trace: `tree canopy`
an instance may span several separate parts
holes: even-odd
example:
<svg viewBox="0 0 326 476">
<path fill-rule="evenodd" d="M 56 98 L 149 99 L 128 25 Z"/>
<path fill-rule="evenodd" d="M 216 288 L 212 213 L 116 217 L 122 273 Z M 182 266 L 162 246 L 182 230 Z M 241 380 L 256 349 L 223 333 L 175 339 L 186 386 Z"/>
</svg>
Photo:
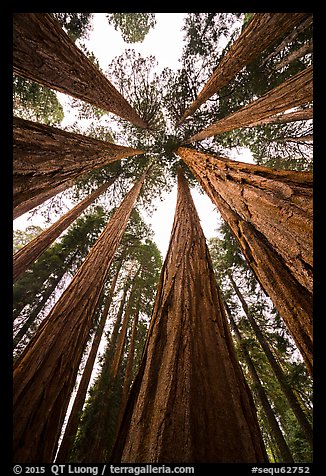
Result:
<svg viewBox="0 0 326 476">
<path fill-rule="evenodd" d="M 28 225 L 24 230 L 14 227 L 14 254 L 44 230 L 44 222 L 51 224 L 106 182 L 112 179 L 112 185 L 86 209 L 22 275 L 14 285 L 13 302 L 15 360 L 23 359 L 34 336 L 42 332 L 42 326 L 73 278 L 91 255 L 106 226 L 131 188 L 146 176 L 107 274 L 101 277 L 103 285 L 82 339 L 88 344 L 79 351 L 81 358 L 74 392 L 69 396 L 72 403 L 82 377 L 101 318 L 103 323 L 93 371 L 69 452 L 69 462 L 108 462 L 129 409 L 128 397 L 137 391 L 144 365 L 146 342 L 155 339 L 155 349 L 162 350 L 168 335 L 154 337 L 151 321 L 157 290 L 167 270 L 151 222 L 157 203 L 174 188 L 181 166 L 186 180 L 193 189 L 205 194 L 203 184 L 181 157 L 180 148 L 217 157 L 225 167 L 220 175 L 221 187 L 229 185 L 230 207 L 240 207 L 250 223 L 252 216 L 246 196 L 251 181 L 236 176 L 227 163 L 228 159 L 244 167 L 242 157 L 258 166 L 259 187 L 265 187 L 270 174 L 282 171 L 309 173 L 313 170 L 313 119 L 283 120 L 287 113 L 312 110 L 312 101 L 274 115 L 270 120 L 240 127 L 187 144 L 187 140 L 207 127 L 240 110 L 312 66 L 312 22 L 309 15 L 290 31 L 286 31 L 262 52 L 251 60 L 222 87 L 181 122 L 183 116 L 237 40 L 246 30 L 257 13 L 186 13 L 183 18 L 182 34 L 183 48 L 177 67 L 160 66 L 160 55 L 144 55 L 139 52 L 160 20 L 159 13 L 52 13 L 54 17 L 82 53 L 109 81 L 145 125 L 141 127 L 120 114 L 107 111 L 75 97 L 65 95 L 17 74 L 13 78 L 13 110 L 16 117 L 101 141 L 103 145 L 128 147 L 139 152 L 75 176 L 67 188 L 30 211 Z M 218 210 L 214 236 L 209 238 L 205 262 L 215 278 L 225 306 L 221 320 L 229 326 L 237 357 L 257 410 L 259 429 L 270 462 L 283 463 L 284 443 L 293 462 L 311 462 L 312 380 L 290 331 L 259 278 L 231 225 Z M 125 48 L 101 69 L 89 39 L 93 32 L 95 15 L 104 15 L 107 23 L 121 34 Z M 307 190 L 301 196 L 284 183 L 271 191 L 300 208 Z M 203 174 L 209 182 L 215 180 L 210 172 L 211 161 L 202 159 Z M 285 207 L 281 214 L 277 209 L 274 216 L 290 222 L 292 214 Z M 78 161 L 78 152 L 71 147 L 65 161 Z M 248 232 L 246 223 L 239 225 L 240 235 Z M 172 305 L 166 295 L 164 313 Z M 307 261 L 302 247 L 298 261 Z M 189 281 L 196 282 L 197 276 L 189 271 Z M 262 211 L 266 198 L 259 191 Z M 168 42 L 168 28 L 161 43 Z M 163 215 L 160 224 L 161 230 L 166 226 Z M 238 184 L 244 189 L 237 197 Z M 49 128 L 47 134 L 52 137 L 53 130 Z M 89 279 L 97 280 L 95 272 Z M 260 384 L 266 392 L 263 398 Z"/>
</svg>

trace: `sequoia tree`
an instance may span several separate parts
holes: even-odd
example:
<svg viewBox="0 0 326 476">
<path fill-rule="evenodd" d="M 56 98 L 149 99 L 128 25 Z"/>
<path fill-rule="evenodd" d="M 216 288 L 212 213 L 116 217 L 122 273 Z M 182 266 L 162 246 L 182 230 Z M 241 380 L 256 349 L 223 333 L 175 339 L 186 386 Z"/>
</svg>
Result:
<svg viewBox="0 0 326 476">
<path fill-rule="evenodd" d="M 300 23 L 307 19 L 310 15 L 306 13 L 255 13 L 247 26 L 222 59 L 218 65 L 214 72 L 197 97 L 180 119 L 180 123 L 184 121 L 186 117 L 190 115 L 203 103 L 221 88 L 227 84 L 242 68 L 277 40 L 282 35 Z"/>
<path fill-rule="evenodd" d="M 312 373 L 312 198 L 312 174 L 308 172 L 277 170 L 255 165 L 243 163 L 202 153 L 192 149 L 181 147 L 177 152 L 194 174 L 229 226 L 239 242 L 242 251 L 260 283 L 273 302 L 285 322 L 297 345 L 306 363 L 308 370 Z"/>
<path fill-rule="evenodd" d="M 131 122 L 135 125 L 144 128 L 146 124 L 106 77 L 100 71 L 76 46 L 52 15 L 47 13 L 15 13 L 13 20 L 13 65 L 15 73 L 51 88 L 85 101 L 95 106 L 115 114 Z"/>
<path fill-rule="evenodd" d="M 118 264 L 117 269 L 111 283 L 110 289 L 105 301 L 105 305 L 96 330 L 92 344 L 83 373 L 74 401 L 60 446 L 56 459 L 56 463 L 64 463 L 68 460 L 75 436 L 78 428 L 78 424 L 85 400 L 95 361 L 98 351 L 104 329 L 106 323 L 114 292 L 119 273 L 121 268 L 122 263 L 121 260 Z"/>
<path fill-rule="evenodd" d="M 47 229 L 18 251 L 13 258 L 13 277 L 14 283 L 29 266 L 34 261 L 41 255 L 43 251 L 49 247 L 52 243 L 76 218 L 112 184 L 115 179 L 113 178 L 105 183 L 69 211 Z"/>
<path fill-rule="evenodd" d="M 235 353 L 225 313 L 215 278 L 205 240 L 186 180 L 179 169 L 177 204 L 169 248 L 161 274 L 141 366 L 132 387 L 113 452 L 112 462 L 192 463 L 199 462 L 266 462 L 267 458 L 256 417 L 256 412 L 250 392 L 246 384 Z"/>
<path fill-rule="evenodd" d="M 15 363 L 14 370 L 14 457 L 16 462 L 49 462 L 53 461 L 58 440 L 70 397 L 76 378 L 81 359 L 93 321 L 93 314 L 99 300 L 104 282 L 127 223 L 128 219 L 145 179 L 146 172 L 131 189 L 113 215 L 110 221 L 67 288 L 42 324 L 24 352 Z"/>
<path fill-rule="evenodd" d="M 14 198 L 13 202 L 14 208 L 32 198 L 81 175 L 86 172 L 126 157 L 142 154 L 143 151 L 110 143 L 81 135 L 68 132 L 61 129 L 36 123 L 18 118 L 14 118 L 13 122 L 14 128 L 13 134 L 14 140 L 13 148 L 14 152 L 13 180 L 14 186 Z"/>
<path fill-rule="evenodd" d="M 291 77 L 278 86 L 263 95 L 240 109 L 216 122 L 184 141 L 186 143 L 203 140 L 205 138 L 238 128 L 246 127 L 255 122 L 267 119 L 289 109 L 306 104 L 312 101 L 313 97 L 313 68 L 310 66 L 304 70 Z"/>
</svg>

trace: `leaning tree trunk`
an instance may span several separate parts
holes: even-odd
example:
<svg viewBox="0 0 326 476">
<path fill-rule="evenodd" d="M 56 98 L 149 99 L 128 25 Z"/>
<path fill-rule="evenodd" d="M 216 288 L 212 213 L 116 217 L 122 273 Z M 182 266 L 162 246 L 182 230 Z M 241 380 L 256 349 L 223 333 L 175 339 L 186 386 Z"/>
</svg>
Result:
<svg viewBox="0 0 326 476">
<path fill-rule="evenodd" d="M 247 304 L 239 288 L 230 273 L 228 271 L 228 276 L 234 289 L 234 290 L 240 301 L 243 309 L 250 323 L 255 335 L 263 350 L 287 400 L 290 407 L 295 415 L 309 445 L 312 447 L 313 443 L 313 431 L 304 411 L 292 389 L 288 382 L 284 373 L 273 354 L 268 343 L 265 338 L 261 330 L 249 309 Z"/>
<path fill-rule="evenodd" d="M 93 314 L 98 302 L 104 282 L 133 207 L 145 179 L 146 172 L 126 196 L 95 244 L 69 285 L 47 317 L 42 323 L 38 331 L 14 367 L 14 457 L 16 462 L 49 462 L 53 461 L 60 432 L 83 353 L 93 321 Z"/>
<path fill-rule="evenodd" d="M 255 122 L 267 119 L 291 108 L 303 105 L 313 101 L 313 70 L 311 66 L 291 77 L 280 85 L 269 91 L 259 98 L 224 118 L 214 123 L 183 142 L 188 143 L 201 140 L 230 130 L 241 128 L 248 127 Z"/>
<path fill-rule="evenodd" d="M 144 128 L 146 124 L 126 100 L 96 66 L 80 51 L 54 18 L 49 13 L 15 13 L 13 19 L 13 61 L 14 73 L 32 80 L 46 86 L 85 101 L 99 108 L 113 113 L 129 121 L 135 125 Z"/>
<path fill-rule="evenodd" d="M 56 463 L 64 463 L 68 461 L 77 431 L 82 410 L 85 400 L 95 361 L 98 351 L 110 307 L 119 273 L 121 268 L 122 262 L 120 262 L 117 270 L 112 280 L 108 296 L 107 296 L 104 309 L 99 322 L 87 360 L 79 386 L 74 401 L 60 446 L 56 459 Z"/>
<path fill-rule="evenodd" d="M 251 128 L 252 127 L 269 124 L 273 123 L 274 124 L 280 124 L 298 121 L 308 120 L 313 119 L 313 107 L 308 107 L 310 108 L 301 109 L 293 112 L 272 116 L 249 124 L 245 127 Z"/>
<path fill-rule="evenodd" d="M 236 340 L 240 344 L 243 356 L 251 379 L 254 387 L 254 392 L 255 392 L 267 419 L 268 425 L 277 445 L 282 463 L 293 463 L 294 461 L 290 450 L 278 423 L 264 388 L 255 367 L 247 348 L 246 344 L 243 340 L 229 308 L 225 305 L 229 318 L 231 327 L 234 332 Z"/>
<path fill-rule="evenodd" d="M 13 147 L 14 153 L 13 180 L 14 186 L 14 199 L 13 204 L 14 208 L 26 201 L 66 182 L 76 178 L 84 173 L 101 167 L 126 157 L 134 156 L 143 153 L 143 151 L 118 145 L 62 130 L 54 127 L 36 123 L 15 117 L 13 121 L 14 129 L 13 133 L 14 143 Z"/>
<path fill-rule="evenodd" d="M 313 15 L 309 15 L 307 18 L 291 31 L 273 51 L 261 62 L 261 67 L 262 67 L 273 57 L 274 57 L 284 49 L 288 44 L 293 42 L 298 36 L 298 35 L 309 27 L 313 24 Z"/>
<path fill-rule="evenodd" d="M 29 211 L 45 202 L 47 200 L 51 198 L 74 185 L 74 179 L 63 183 L 55 187 L 41 193 L 31 198 L 26 200 L 15 207 L 13 211 L 13 220 L 14 220 L 25 213 L 29 212 Z"/>
<path fill-rule="evenodd" d="M 187 148 L 179 148 L 178 153 L 194 174 L 229 226 L 237 239 L 243 253 L 261 285 L 270 297 L 293 337 L 306 363 L 308 370 L 312 374 L 312 288 L 313 284 L 312 235 L 312 174 L 308 172 L 278 170 L 216 157 Z"/>
<path fill-rule="evenodd" d="M 14 283 L 24 272 L 54 241 L 84 210 L 114 183 L 115 179 L 114 177 L 107 182 L 103 184 L 96 190 L 69 211 L 46 230 L 45 230 L 39 235 L 13 255 L 13 277 Z"/>
<path fill-rule="evenodd" d="M 279 70 L 295 60 L 300 58 L 312 52 L 313 50 L 313 46 L 312 41 L 307 41 L 309 42 L 304 43 L 301 47 L 291 53 L 284 58 L 275 66 L 275 70 Z"/>
<path fill-rule="evenodd" d="M 274 170 L 269 168 L 216 157 L 183 147 L 177 152 L 196 177 L 235 235 L 242 251 L 258 280 L 284 320 L 298 347 L 306 363 L 308 370 L 312 372 L 312 216 L 312 174 L 308 172 L 300 172 L 288 170 Z"/>
<path fill-rule="evenodd" d="M 232 339 L 200 222 L 184 175 L 179 170 L 177 206 L 168 253 L 162 270 L 141 365 L 131 390 L 112 456 L 112 463 L 166 463 L 227 462 L 266 462 L 267 458 L 256 417 L 256 412 L 250 391 L 246 383 L 234 350 Z"/>
<path fill-rule="evenodd" d="M 307 13 L 255 13 L 248 25 L 234 43 L 222 59 L 204 87 L 195 100 L 185 112 L 179 122 L 181 123 L 208 99 L 231 81 L 235 75 L 241 71 L 243 67 L 250 63 L 272 44 L 282 35 L 311 16 Z"/>
<path fill-rule="evenodd" d="M 133 302 L 135 290 L 135 281 L 139 273 L 141 268 L 139 267 L 132 281 L 132 286 L 126 307 L 119 335 L 110 341 L 110 345 L 106 354 L 106 358 L 104 362 L 101 374 L 99 378 L 101 382 L 97 405 L 97 410 L 93 417 L 93 423 L 96 429 L 96 433 L 88 444 L 83 453 L 83 461 L 93 463 L 107 461 L 108 452 L 107 433 L 109 427 L 115 424 L 115 420 L 112 415 L 112 410 L 109 404 L 115 384 L 117 380 L 118 372 L 121 365 L 127 334 L 127 330 L 131 315 L 131 309 Z"/>
</svg>

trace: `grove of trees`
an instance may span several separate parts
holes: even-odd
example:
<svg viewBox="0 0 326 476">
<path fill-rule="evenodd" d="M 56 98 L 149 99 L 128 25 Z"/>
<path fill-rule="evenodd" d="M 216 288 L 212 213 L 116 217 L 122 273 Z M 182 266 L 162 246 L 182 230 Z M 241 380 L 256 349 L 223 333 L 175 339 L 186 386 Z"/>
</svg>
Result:
<svg viewBox="0 0 326 476">
<path fill-rule="evenodd" d="M 14 350 L 13 397 L 14 463 L 50 463 L 311 463 L 313 459 L 312 417 L 313 327 L 313 191 L 312 170 L 313 78 L 312 13 L 184 13 L 182 54 L 178 69 L 157 69 L 157 58 L 140 56 L 131 46 L 149 36 L 158 21 L 154 13 L 104 13 L 107 24 L 121 34 L 127 48 L 103 69 L 83 42 L 92 31 L 93 13 L 15 13 L 13 21 L 13 219 L 28 213 L 31 224 L 24 230 L 14 230 L 13 344 Z M 162 257 L 144 213 L 152 214 L 155 200 L 178 184 L 177 200 L 167 255 Z M 206 240 L 190 189 L 206 194 L 220 215 L 215 237 Z M 61 126 L 65 111 L 59 100 L 63 92 L 78 117 L 70 126 Z M 240 150 L 250 150 L 253 163 L 241 162 Z M 41 216 L 48 226 L 38 225 L 36 217 Z"/>
</svg>

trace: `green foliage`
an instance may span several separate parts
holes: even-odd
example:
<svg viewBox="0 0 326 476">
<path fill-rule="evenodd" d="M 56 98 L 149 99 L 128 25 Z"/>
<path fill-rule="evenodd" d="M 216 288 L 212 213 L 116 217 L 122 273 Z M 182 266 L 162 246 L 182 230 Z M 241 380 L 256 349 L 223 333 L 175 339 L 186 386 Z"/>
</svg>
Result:
<svg viewBox="0 0 326 476">
<path fill-rule="evenodd" d="M 22 77 L 13 75 L 13 112 L 15 116 L 54 126 L 59 124 L 63 119 L 64 115 L 62 106 L 58 100 L 55 92 L 47 88 Z"/>
<path fill-rule="evenodd" d="M 155 14 L 151 13 L 107 13 L 106 16 L 110 25 L 111 23 L 118 32 L 119 29 L 123 39 L 126 43 L 131 43 L 142 42 L 150 29 L 154 27 L 156 23 Z"/>
<path fill-rule="evenodd" d="M 90 22 L 92 18 L 93 14 L 91 13 L 52 13 L 55 18 L 61 25 L 73 41 L 88 36 L 90 29 Z"/>
</svg>

